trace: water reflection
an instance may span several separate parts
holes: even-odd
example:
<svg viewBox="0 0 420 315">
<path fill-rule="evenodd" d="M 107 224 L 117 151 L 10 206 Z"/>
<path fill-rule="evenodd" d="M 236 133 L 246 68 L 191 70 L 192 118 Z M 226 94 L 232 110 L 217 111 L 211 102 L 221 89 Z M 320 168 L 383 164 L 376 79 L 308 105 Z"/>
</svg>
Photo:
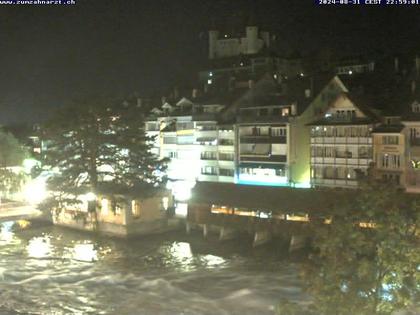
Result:
<svg viewBox="0 0 420 315">
<path fill-rule="evenodd" d="M 14 234 L 12 230 L 14 223 L 15 222 L 2 222 L 0 226 L 0 244 L 3 243 L 10 243 L 14 238 Z"/>
<path fill-rule="evenodd" d="M 43 237 L 35 237 L 30 240 L 27 247 L 27 250 L 29 257 L 36 258 L 43 258 L 48 257 L 51 253 L 52 249 L 50 237 L 46 236 L 41 236 Z"/>
<path fill-rule="evenodd" d="M 97 251 L 94 246 L 95 245 L 90 243 L 87 243 L 83 244 L 77 244 L 74 246 L 73 253 L 73 259 L 80 261 L 89 262 L 97 261 L 98 259 L 98 255 Z"/>
<path fill-rule="evenodd" d="M 264 268 L 269 265 L 278 266 L 278 262 L 273 259 L 253 260 L 247 266 L 247 258 L 238 258 L 238 244 L 211 243 L 198 236 L 187 236 L 183 233 L 126 240 L 117 240 L 54 227 L 33 227 L 22 229 L 7 223 L 1 230 L 17 241 L 0 248 L 0 314 L 118 314 L 122 315 L 143 314 L 254 314 L 273 315 L 272 307 L 277 303 L 279 295 L 300 296 L 299 284 L 294 269 L 287 268 L 287 272 L 278 268 L 275 273 Z M 258 272 L 249 270 L 251 265 L 253 269 L 257 263 L 262 266 Z"/>
<path fill-rule="evenodd" d="M 226 263 L 226 260 L 221 257 L 212 255 L 206 255 L 202 257 L 202 259 L 207 266 L 210 267 L 219 267 Z"/>
</svg>

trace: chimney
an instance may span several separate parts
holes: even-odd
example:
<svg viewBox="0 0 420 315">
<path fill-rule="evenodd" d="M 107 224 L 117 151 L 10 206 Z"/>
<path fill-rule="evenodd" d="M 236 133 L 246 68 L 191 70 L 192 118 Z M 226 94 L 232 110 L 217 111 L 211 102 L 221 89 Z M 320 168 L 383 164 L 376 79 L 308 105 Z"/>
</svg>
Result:
<svg viewBox="0 0 420 315">
<path fill-rule="evenodd" d="M 420 56 L 419 58 L 416 54 L 415 63 L 417 75 L 419 75 L 420 71 Z"/>
<path fill-rule="evenodd" d="M 248 85 L 249 89 L 252 89 L 254 86 L 254 82 L 255 84 L 254 80 L 248 80 Z"/>
<path fill-rule="evenodd" d="M 306 98 L 310 98 L 311 96 L 311 89 L 305 89 L 305 96 Z"/>
<path fill-rule="evenodd" d="M 166 98 L 167 97 L 163 96 L 162 95 L 161 100 L 162 105 L 164 105 L 166 102 Z"/>
<path fill-rule="evenodd" d="M 396 57 L 394 59 L 394 68 L 395 72 L 399 72 L 399 59 L 400 58 Z"/>
<path fill-rule="evenodd" d="M 414 79 L 411 84 L 411 89 L 413 95 L 416 91 L 416 82 Z"/>
<path fill-rule="evenodd" d="M 141 98 L 137 98 L 137 106 L 138 108 L 142 107 L 142 99 Z"/>
</svg>

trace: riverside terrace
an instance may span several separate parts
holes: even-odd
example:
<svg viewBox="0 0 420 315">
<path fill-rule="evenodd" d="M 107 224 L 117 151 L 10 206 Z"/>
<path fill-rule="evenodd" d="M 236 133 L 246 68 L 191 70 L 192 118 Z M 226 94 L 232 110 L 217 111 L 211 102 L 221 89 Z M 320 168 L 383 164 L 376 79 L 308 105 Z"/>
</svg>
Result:
<svg viewBox="0 0 420 315">
<path fill-rule="evenodd" d="M 331 216 L 336 208 L 341 205 L 350 205 L 359 193 L 357 189 L 348 189 L 327 188 L 319 189 L 303 189 L 280 187 L 266 187 L 225 183 L 198 182 L 192 192 L 192 196 L 188 204 L 187 233 L 192 229 L 201 229 L 205 238 L 211 232 L 219 233 L 219 240 L 232 239 L 244 234 L 254 235 L 253 245 L 257 246 L 268 241 L 273 237 L 279 237 L 289 243 L 291 250 L 304 245 L 310 237 L 308 222 L 317 220 L 327 223 L 331 223 Z M 360 227 L 372 227 L 371 223 L 360 222 Z"/>
</svg>

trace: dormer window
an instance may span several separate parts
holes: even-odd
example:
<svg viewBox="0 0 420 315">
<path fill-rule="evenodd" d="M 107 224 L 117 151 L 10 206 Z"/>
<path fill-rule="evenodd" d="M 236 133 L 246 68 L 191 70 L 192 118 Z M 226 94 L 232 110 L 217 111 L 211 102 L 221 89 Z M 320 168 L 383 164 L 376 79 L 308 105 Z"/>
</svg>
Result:
<svg viewBox="0 0 420 315">
<path fill-rule="evenodd" d="M 420 103 L 416 102 L 415 101 L 412 105 L 412 112 L 416 113 L 420 113 Z"/>
<path fill-rule="evenodd" d="M 289 111 L 290 113 L 289 108 L 283 108 L 282 111 L 282 116 L 289 116 Z"/>
</svg>

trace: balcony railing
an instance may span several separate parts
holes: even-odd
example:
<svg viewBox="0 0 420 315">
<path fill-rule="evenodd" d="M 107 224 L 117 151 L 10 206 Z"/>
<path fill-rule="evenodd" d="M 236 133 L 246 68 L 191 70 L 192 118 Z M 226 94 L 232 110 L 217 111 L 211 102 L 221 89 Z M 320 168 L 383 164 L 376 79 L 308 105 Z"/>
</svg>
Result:
<svg viewBox="0 0 420 315">
<path fill-rule="evenodd" d="M 284 163 L 287 162 L 287 156 L 283 155 L 259 155 L 253 154 L 255 155 L 250 155 L 242 153 L 240 157 L 240 161 L 247 162 L 253 161 L 256 162 L 280 162 Z"/>
<path fill-rule="evenodd" d="M 200 159 L 203 160 L 217 160 L 217 157 L 215 156 L 201 156 Z"/>
<path fill-rule="evenodd" d="M 240 138 L 241 143 L 247 144 L 262 143 L 269 143 L 282 144 L 286 144 L 287 142 L 287 137 L 285 136 L 280 136 L 260 135 L 242 135 Z"/>
<path fill-rule="evenodd" d="M 219 160 L 222 161 L 232 161 L 234 160 L 234 156 L 232 155 L 228 156 L 230 155 L 225 155 L 219 154 Z"/>
<path fill-rule="evenodd" d="M 219 139 L 219 145 L 222 146 L 232 146 L 234 145 L 234 141 L 233 140 L 223 139 Z"/>
<path fill-rule="evenodd" d="M 420 146 L 420 138 L 411 138 L 410 141 L 411 146 Z"/>
</svg>

